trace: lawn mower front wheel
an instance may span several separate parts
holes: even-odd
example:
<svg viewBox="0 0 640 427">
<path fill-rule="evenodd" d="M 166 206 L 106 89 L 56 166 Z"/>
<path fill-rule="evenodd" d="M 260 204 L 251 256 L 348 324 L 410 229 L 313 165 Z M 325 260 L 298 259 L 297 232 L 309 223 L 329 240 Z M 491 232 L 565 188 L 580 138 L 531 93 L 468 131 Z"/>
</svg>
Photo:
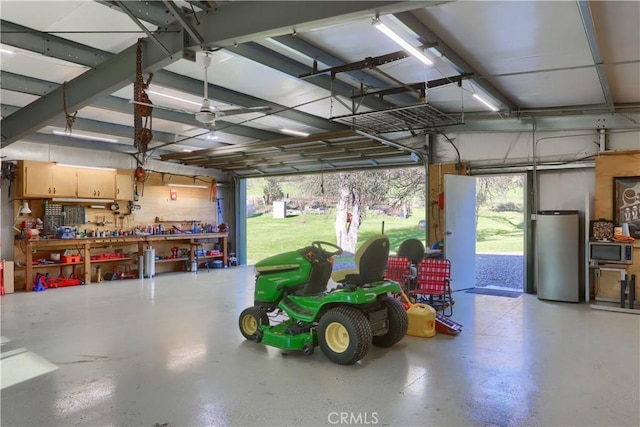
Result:
<svg viewBox="0 0 640 427">
<path fill-rule="evenodd" d="M 262 308 L 253 306 L 245 309 L 239 316 L 239 327 L 242 334 L 247 340 L 252 340 L 260 343 L 262 337 L 262 333 L 259 328 L 262 325 L 269 326 L 269 319 L 266 313 Z"/>
<path fill-rule="evenodd" d="M 340 306 L 332 309 L 326 312 L 320 320 L 318 327 L 318 343 L 324 354 L 333 362 L 338 364 L 347 365 L 355 363 L 364 357 L 368 352 L 372 339 L 372 334 L 370 325 L 367 319 L 362 312 L 355 308 L 350 306 Z"/>
</svg>

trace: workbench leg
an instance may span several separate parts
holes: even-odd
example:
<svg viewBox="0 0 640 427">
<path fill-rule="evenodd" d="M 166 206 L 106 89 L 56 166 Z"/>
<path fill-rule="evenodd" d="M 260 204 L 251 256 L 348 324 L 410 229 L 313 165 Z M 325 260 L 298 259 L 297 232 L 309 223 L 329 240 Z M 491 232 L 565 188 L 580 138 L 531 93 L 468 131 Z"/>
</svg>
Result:
<svg viewBox="0 0 640 427">
<path fill-rule="evenodd" d="M 91 256 L 90 249 L 91 251 L 91 246 L 90 242 L 86 242 L 84 246 L 84 254 L 83 252 L 84 259 L 84 281 L 85 285 L 91 284 Z"/>
<path fill-rule="evenodd" d="M 32 247 L 30 244 L 27 244 L 26 252 L 25 267 L 25 289 L 29 292 L 33 290 L 33 279 L 32 275 L 33 273 L 32 264 L 33 260 Z"/>
<path fill-rule="evenodd" d="M 631 276 L 629 294 L 629 307 L 630 309 L 634 309 L 635 294 L 635 281 L 636 275 L 634 274 L 632 275 Z"/>
</svg>

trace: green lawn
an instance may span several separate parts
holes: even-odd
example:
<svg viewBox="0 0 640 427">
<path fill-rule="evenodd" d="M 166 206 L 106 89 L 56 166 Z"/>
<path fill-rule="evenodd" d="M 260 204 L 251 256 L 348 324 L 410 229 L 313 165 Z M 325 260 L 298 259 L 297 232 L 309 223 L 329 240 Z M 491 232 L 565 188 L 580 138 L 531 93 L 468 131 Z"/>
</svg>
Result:
<svg viewBox="0 0 640 427">
<path fill-rule="evenodd" d="M 483 211 L 481 210 L 479 214 L 476 241 L 476 253 L 523 253 L 523 222 L 524 218 L 522 213 L 512 212 L 494 212 L 487 210 Z"/>
<path fill-rule="evenodd" d="M 335 214 L 332 209 L 327 215 L 306 215 L 292 216 L 282 219 L 274 219 L 271 213 L 255 216 L 247 219 L 248 234 L 247 239 L 247 263 L 251 265 L 268 256 L 304 247 L 316 240 L 335 242 L 334 222 Z M 480 253 L 522 253 L 522 214 L 508 212 L 498 213 L 488 211 L 480 213 L 476 251 Z M 385 233 L 390 239 L 392 253 L 396 250 L 402 241 L 412 238 L 416 238 L 425 242 L 425 231 L 419 230 L 417 226 L 419 218 L 411 217 L 406 219 L 370 214 L 363 223 L 360 229 L 358 246 L 372 235 L 381 233 L 383 220 Z"/>
</svg>

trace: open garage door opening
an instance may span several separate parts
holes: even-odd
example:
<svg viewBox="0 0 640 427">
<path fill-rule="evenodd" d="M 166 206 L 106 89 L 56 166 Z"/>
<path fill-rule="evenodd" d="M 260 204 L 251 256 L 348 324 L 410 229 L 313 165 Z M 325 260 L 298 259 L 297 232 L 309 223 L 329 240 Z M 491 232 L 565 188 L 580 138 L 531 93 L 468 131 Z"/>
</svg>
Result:
<svg viewBox="0 0 640 427">
<path fill-rule="evenodd" d="M 477 176 L 476 184 L 476 288 L 518 291 L 522 292 L 524 288 L 524 231 L 525 223 L 524 212 L 525 178 L 524 174 L 514 174 L 495 176 Z"/>
</svg>

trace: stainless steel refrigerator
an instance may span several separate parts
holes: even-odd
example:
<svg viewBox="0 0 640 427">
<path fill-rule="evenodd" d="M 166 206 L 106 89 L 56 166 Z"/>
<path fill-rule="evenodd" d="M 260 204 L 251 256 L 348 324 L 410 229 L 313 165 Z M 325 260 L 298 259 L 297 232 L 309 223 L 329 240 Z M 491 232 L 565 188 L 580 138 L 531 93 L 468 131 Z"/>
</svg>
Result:
<svg viewBox="0 0 640 427">
<path fill-rule="evenodd" d="M 536 237 L 537 271 L 536 281 L 537 289 L 537 295 L 539 299 L 570 302 L 580 302 L 580 296 L 579 282 L 580 270 L 579 248 L 580 242 L 579 229 L 579 211 L 558 210 L 560 211 L 538 211 L 536 225 Z"/>
</svg>

